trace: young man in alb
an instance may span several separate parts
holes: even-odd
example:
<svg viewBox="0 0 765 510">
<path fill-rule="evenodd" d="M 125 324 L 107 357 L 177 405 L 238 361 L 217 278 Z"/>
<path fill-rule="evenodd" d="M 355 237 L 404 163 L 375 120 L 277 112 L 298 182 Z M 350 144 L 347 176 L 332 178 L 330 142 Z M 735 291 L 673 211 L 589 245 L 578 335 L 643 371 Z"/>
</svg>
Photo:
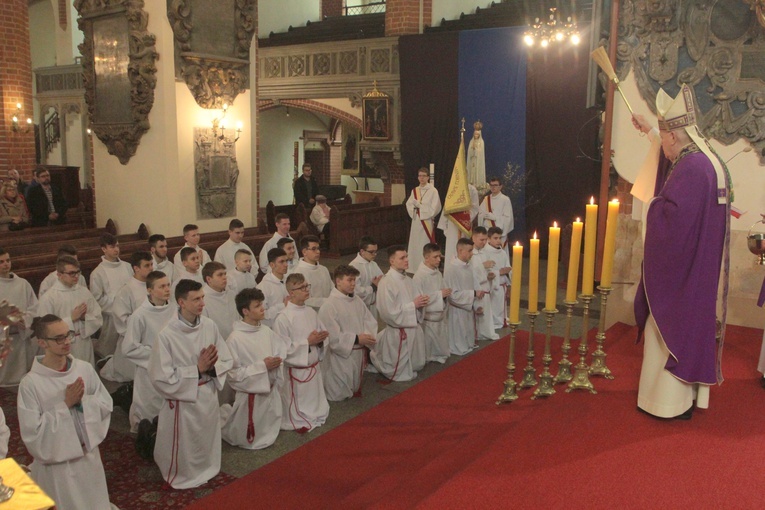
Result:
<svg viewBox="0 0 765 510">
<path fill-rule="evenodd" d="M 72 257 L 62 256 L 57 260 L 57 275 L 59 279 L 44 296 L 40 299 L 37 312 L 38 316 L 52 314 L 62 318 L 67 324 L 70 330 L 75 332 L 71 352 L 74 357 L 88 362 L 95 366 L 95 361 L 92 336 L 103 326 L 101 310 L 95 298 L 87 288 L 79 285 L 79 277 L 81 273 L 79 262 Z"/>
<path fill-rule="evenodd" d="M 113 316 L 116 330 L 119 336 L 114 356 L 109 356 L 99 372 L 103 378 L 114 382 L 128 382 L 134 379 L 134 365 L 124 355 L 122 351 L 122 343 L 127 329 L 128 319 L 140 306 L 147 298 L 147 291 L 146 280 L 153 267 L 153 260 L 151 254 L 147 252 L 134 252 L 129 259 L 134 274 L 132 278 L 118 291 L 113 304 Z M 120 406 L 119 398 L 115 397 L 116 405 Z"/>
<path fill-rule="evenodd" d="M 180 254 L 182 263 L 182 269 L 178 270 L 176 266 L 175 279 L 173 282 L 174 287 L 180 279 L 186 279 L 203 283 L 204 282 L 201 270 L 201 260 L 197 251 L 189 247 L 185 247 L 180 250 Z"/>
<path fill-rule="evenodd" d="M 18 415 L 21 437 L 32 458 L 31 477 L 55 501 L 57 510 L 78 510 L 82 509 L 111 510 L 104 469 L 98 448 L 108 432 L 113 402 L 92 366 L 88 363 L 70 356 L 75 334 L 66 322 L 57 316 L 48 313 L 35 319 L 32 325 L 33 334 L 44 354 L 36 357 L 30 372 L 20 382 L 18 396 Z"/>
<path fill-rule="evenodd" d="M 235 295 L 228 287 L 227 274 L 225 266 L 221 263 L 217 262 L 210 262 L 204 266 L 202 272 L 205 282 L 203 288 L 205 295 L 205 307 L 202 314 L 215 322 L 222 337 L 227 339 L 233 328 L 233 324 L 237 321 L 239 317 L 236 311 L 236 306 L 234 301 Z"/>
<path fill-rule="evenodd" d="M 421 324 L 424 314 L 423 309 L 429 304 L 429 297 L 418 290 L 412 279 L 407 276 L 406 271 L 409 265 L 406 247 L 402 245 L 395 245 L 388 248 L 390 268 L 378 286 L 377 299 L 378 314 L 385 327 L 377 334 L 377 343 L 370 353 L 370 358 L 376 369 L 388 379 L 401 382 L 413 380 L 427 361 L 427 351 Z"/>
<path fill-rule="evenodd" d="M 282 408 L 282 430 L 292 430 L 303 433 L 322 425 L 328 417 L 329 407 L 324 388 L 320 363 L 324 349 L 323 344 L 327 339 L 329 334 L 321 323 L 317 314 L 310 306 L 306 306 L 311 286 L 300 273 L 287 276 L 286 285 L 291 300 L 275 320 L 274 332 L 290 341 L 285 360 L 285 383 L 281 386 Z"/>
<path fill-rule="evenodd" d="M 243 222 L 238 219 L 232 219 L 229 224 L 228 231 L 229 235 L 229 239 L 218 248 L 215 253 L 214 261 L 222 263 L 228 271 L 236 269 L 235 256 L 238 250 L 247 250 L 252 256 L 252 251 L 246 243 L 242 242 L 245 234 L 245 230 Z"/>
<path fill-rule="evenodd" d="M 168 248 L 167 241 L 164 235 L 160 234 L 154 234 L 149 237 L 148 242 L 150 250 L 154 263 L 153 270 L 163 272 L 172 284 L 175 279 L 175 264 L 168 257 Z"/>
<path fill-rule="evenodd" d="M 189 280 L 181 280 L 176 284 L 175 297 L 178 307 L 178 313 L 161 332 L 153 346 L 149 364 L 149 377 L 154 387 L 164 399 L 159 415 L 154 458 L 165 481 L 175 489 L 193 488 L 203 484 L 219 473 L 221 454 L 221 432 L 219 420 L 218 392 L 223 389 L 227 374 L 233 363 L 231 355 L 214 322 L 202 315 L 205 304 L 202 284 Z"/>
<path fill-rule="evenodd" d="M 41 282 L 38 293 L 38 298 L 41 298 L 58 280 L 57 272 L 55 268 L 52 272 L 47 275 L 45 279 Z M 70 244 L 60 245 L 57 254 L 57 258 L 63 256 L 70 256 L 77 259 L 77 248 Z M 87 284 L 84 277 L 81 273 L 78 282 L 81 285 L 87 288 Z"/>
<path fill-rule="evenodd" d="M 164 273 L 159 271 L 152 271 L 146 278 L 146 286 L 148 297 L 128 319 L 127 328 L 122 344 L 122 353 L 135 367 L 132 404 L 129 413 L 131 432 L 138 432 L 139 423 L 145 419 L 151 421 L 159 414 L 163 399 L 151 384 L 148 371 L 152 347 L 159 334 L 172 319 L 177 316 L 177 307 L 169 302 L 171 289 L 170 281 Z"/>
<path fill-rule="evenodd" d="M 234 404 L 221 406 L 223 440 L 232 445 L 248 449 L 263 449 L 274 443 L 281 428 L 282 406 L 279 390 L 283 380 L 282 361 L 286 357 L 289 340 L 278 336 L 268 326 L 261 324 L 265 314 L 263 293 L 255 288 L 246 288 L 236 295 L 236 307 L 242 318 L 234 324 L 234 330 L 226 341 L 234 360 L 233 368 L 229 371 L 228 382 L 236 392 Z"/>
<path fill-rule="evenodd" d="M 360 272 L 356 282 L 356 293 L 364 302 L 376 318 L 377 316 L 376 305 L 375 307 L 377 287 L 383 276 L 382 272 L 375 260 L 378 252 L 378 246 L 374 239 L 368 236 L 363 236 L 359 242 L 359 254 L 349 263 Z"/>
<path fill-rule="evenodd" d="M 514 229 L 514 218 L 511 200 L 508 196 L 502 193 L 502 183 L 499 178 L 495 177 L 490 179 L 490 192 L 483 200 L 479 208 L 478 220 L 478 224 L 486 229 L 493 227 L 499 227 L 502 231 L 501 241 L 503 249 L 509 250 L 507 239 L 507 235 Z"/>
<path fill-rule="evenodd" d="M 420 168 L 417 175 L 419 183 L 412 191 L 406 203 L 407 212 L 412 219 L 411 224 L 407 251 L 410 259 L 412 272 L 418 268 L 421 261 L 423 246 L 428 243 L 435 243 L 435 218 L 441 210 L 441 202 L 438 192 L 429 181 L 428 168 Z"/>
<path fill-rule="evenodd" d="M 269 251 L 274 248 L 278 247 L 277 244 L 280 239 L 286 238 L 290 238 L 289 234 L 291 226 L 289 215 L 282 213 L 280 213 L 275 216 L 275 224 L 276 230 L 273 235 L 264 245 L 259 255 L 259 268 L 265 275 L 269 269 L 269 265 L 267 256 Z M 295 260 L 297 263 L 297 254 L 295 254 Z"/>
<path fill-rule="evenodd" d="M 481 226 L 474 228 L 471 240 L 473 241 L 473 256 L 468 260 L 473 271 L 476 284 L 475 290 L 482 291 L 480 297 L 476 297 L 477 306 L 482 309 L 482 313 L 475 316 L 475 335 L 477 340 L 496 340 L 500 337 L 495 333 L 494 320 L 491 305 L 490 293 L 493 281 L 497 276 L 495 270 L 496 263 L 488 257 L 485 250 L 488 240 L 487 230 Z"/>
<path fill-rule="evenodd" d="M 201 237 L 198 226 L 194 224 L 188 224 L 183 227 L 183 235 L 185 242 L 184 247 L 175 254 L 174 263 L 178 270 L 184 270 L 184 265 L 181 255 L 182 249 L 188 247 L 193 249 L 199 256 L 200 267 L 212 260 L 207 251 L 200 247 L 199 244 L 201 240 Z"/>
<path fill-rule="evenodd" d="M 324 359 L 321 363 L 325 391 L 328 401 L 338 401 L 360 395 L 367 350 L 376 344 L 377 321 L 358 295 L 354 295 L 356 282 L 359 271 L 351 266 L 339 265 L 334 272 L 335 287 L 319 309 L 319 319 L 330 334 L 325 345 Z"/>
<path fill-rule="evenodd" d="M 0 300 L 5 300 L 17 307 L 22 314 L 22 321 L 10 325 L 8 330 L 11 340 L 11 349 L 0 370 L 0 386 L 15 386 L 27 372 L 29 368 L 36 349 L 29 341 L 31 323 L 37 312 L 38 301 L 29 282 L 11 272 L 12 266 L 10 255 L 5 249 L 0 248 Z"/>
<path fill-rule="evenodd" d="M 299 257 L 297 253 L 297 248 L 294 239 L 288 237 L 277 240 L 276 247 L 284 250 L 287 256 L 287 270 L 285 274 L 288 275 L 293 273 L 299 261 Z"/>
<path fill-rule="evenodd" d="M 453 290 L 449 297 L 448 332 L 449 347 L 452 354 L 462 356 L 476 348 L 476 338 L 475 329 L 476 319 L 484 313 L 481 303 L 486 291 L 476 290 L 474 270 L 471 264 L 471 260 L 474 256 L 474 242 L 470 239 L 462 238 L 457 241 L 457 255 L 446 265 L 444 277 L 445 284 Z"/>
<path fill-rule="evenodd" d="M 90 290 L 100 306 L 103 317 L 103 324 L 95 348 L 101 357 L 112 355 L 115 351 L 119 335 L 116 329 L 113 314 L 113 303 L 117 293 L 122 286 L 129 282 L 133 275 L 132 268 L 128 262 L 119 259 L 120 251 L 119 242 L 116 236 L 107 233 L 101 236 L 100 244 L 103 254 L 101 263 L 94 269 L 90 276 Z"/>
<path fill-rule="evenodd" d="M 262 322 L 266 325 L 273 328 L 274 321 L 280 312 L 286 307 L 289 300 L 289 294 L 286 287 L 286 273 L 288 265 L 288 256 L 281 248 L 275 248 L 269 251 L 268 255 L 270 271 L 263 278 L 258 287 L 264 293 L 264 298 L 265 316 Z"/>
<path fill-rule="evenodd" d="M 292 274 L 302 274 L 310 285 L 311 289 L 310 296 L 306 304 L 318 310 L 323 303 L 324 299 L 328 297 L 333 287 L 332 280 L 327 268 L 319 263 L 321 252 L 319 239 L 315 236 L 309 235 L 301 237 L 300 244 L 301 255 L 303 256 Z"/>
<path fill-rule="evenodd" d="M 429 300 L 428 304 L 423 310 L 424 314 L 422 326 L 427 352 L 427 360 L 443 364 L 450 355 L 450 351 L 446 323 L 447 299 L 451 293 L 451 289 L 447 288 L 439 268 L 441 261 L 441 250 L 437 244 L 429 243 L 423 247 L 423 261 L 415 273 L 413 279 L 420 292 L 428 296 Z"/>
<path fill-rule="evenodd" d="M 236 251 L 234 257 L 235 269 L 227 271 L 228 287 L 232 292 L 236 293 L 247 288 L 253 288 L 257 287 L 255 275 L 252 272 L 252 254 L 249 250 L 241 249 Z"/>
<path fill-rule="evenodd" d="M 493 325 L 495 329 L 506 327 L 507 308 L 507 298 L 510 288 L 510 277 L 512 269 L 509 260 L 508 251 L 503 247 L 502 236 L 502 230 L 498 227 L 492 227 L 488 229 L 488 241 L 486 246 L 482 250 L 485 254 L 487 260 L 494 262 L 494 266 L 488 271 L 496 276 L 491 281 L 490 300 L 492 311 L 493 321 Z"/>
</svg>

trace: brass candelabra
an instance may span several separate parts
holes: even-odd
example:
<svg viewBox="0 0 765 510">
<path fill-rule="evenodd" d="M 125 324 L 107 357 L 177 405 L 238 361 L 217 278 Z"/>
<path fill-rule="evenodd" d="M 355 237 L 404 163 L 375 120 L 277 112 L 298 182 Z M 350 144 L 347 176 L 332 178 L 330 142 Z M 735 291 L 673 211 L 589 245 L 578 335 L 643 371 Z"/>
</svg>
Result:
<svg viewBox="0 0 765 510">
<path fill-rule="evenodd" d="M 587 345 L 587 341 L 589 326 L 589 320 L 590 304 L 595 295 L 579 295 L 580 299 L 584 302 L 583 317 L 583 325 L 582 334 L 578 350 L 580 359 L 575 367 L 575 371 L 572 379 L 569 383 L 566 392 L 570 392 L 573 390 L 589 390 L 593 395 L 597 393 L 592 383 L 589 379 L 589 368 L 586 363 L 586 357 L 588 350 Z"/>
<path fill-rule="evenodd" d="M 527 360 L 527 364 L 524 370 L 524 374 L 520 386 L 523 389 L 533 387 L 538 384 L 536 377 L 536 370 L 533 365 L 534 357 L 535 359 L 534 347 L 535 321 L 540 312 L 528 312 L 529 320 L 530 323 L 529 327 L 528 348 L 526 356 Z"/>
<path fill-rule="evenodd" d="M 548 397 L 556 393 L 554 386 L 554 378 L 549 369 L 552 359 L 551 348 L 552 325 L 555 315 L 559 311 L 556 309 L 543 309 L 546 320 L 546 325 L 545 348 L 542 360 L 543 362 L 543 370 L 540 376 L 540 381 L 539 385 L 534 392 L 532 399 Z"/>
<path fill-rule="evenodd" d="M 614 379 L 613 374 L 606 364 L 606 359 L 607 355 L 603 349 L 606 336 L 605 330 L 607 304 L 608 296 L 613 288 L 605 287 L 597 286 L 601 299 L 601 306 L 598 330 L 596 337 L 597 347 L 592 356 L 592 364 L 589 370 L 589 374 L 595 376 L 601 376 L 607 379 Z"/>
<path fill-rule="evenodd" d="M 558 373 L 554 379 L 554 384 L 559 384 L 569 382 L 573 377 L 571 370 L 572 363 L 568 358 L 570 350 L 570 346 L 571 326 L 573 314 L 573 308 L 579 302 L 575 300 L 576 301 L 564 301 L 564 305 L 566 306 L 566 322 L 563 342 L 562 347 L 562 357 L 558 364 Z"/>
<path fill-rule="evenodd" d="M 519 398 L 516 390 L 517 384 L 514 379 L 515 367 L 515 355 L 514 357 L 515 348 L 516 332 L 521 322 L 509 322 L 510 333 L 509 360 L 507 366 L 507 371 L 508 377 L 504 384 L 505 388 L 503 392 L 499 397 L 496 404 L 509 403 Z"/>
</svg>

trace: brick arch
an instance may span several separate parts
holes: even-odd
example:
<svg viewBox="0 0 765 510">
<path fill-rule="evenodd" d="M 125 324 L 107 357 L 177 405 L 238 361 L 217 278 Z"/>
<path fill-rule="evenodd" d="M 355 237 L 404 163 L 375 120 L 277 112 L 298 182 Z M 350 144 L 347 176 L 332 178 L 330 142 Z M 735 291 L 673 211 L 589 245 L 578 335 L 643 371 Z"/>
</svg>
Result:
<svg viewBox="0 0 765 510">
<path fill-rule="evenodd" d="M 361 130 L 362 126 L 361 119 L 341 110 L 313 100 L 307 99 L 283 99 L 277 104 L 270 100 L 258 100 L 258 111 L 260 112 L 283 106 L 304 110 L 325 115 L 341 121 Z"/>
</svg>

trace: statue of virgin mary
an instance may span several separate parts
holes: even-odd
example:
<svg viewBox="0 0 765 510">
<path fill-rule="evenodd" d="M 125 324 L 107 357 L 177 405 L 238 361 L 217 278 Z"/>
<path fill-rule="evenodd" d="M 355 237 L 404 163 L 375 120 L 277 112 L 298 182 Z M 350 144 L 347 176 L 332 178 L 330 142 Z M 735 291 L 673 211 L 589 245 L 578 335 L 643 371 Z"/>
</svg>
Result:
<svg viewBox="0 0 765 510">
<path fill-rule="evenodd" d="M 482 124 L 479 120 L 474 123 L 474 131 L 473 136 L 469 143 L 467 158 L 467 174 L 469 183 L 477 187 L 485 186 L 486 181 L 485 158 L 485 151 L 484 142 L 482 136 Z"/>
</svg>

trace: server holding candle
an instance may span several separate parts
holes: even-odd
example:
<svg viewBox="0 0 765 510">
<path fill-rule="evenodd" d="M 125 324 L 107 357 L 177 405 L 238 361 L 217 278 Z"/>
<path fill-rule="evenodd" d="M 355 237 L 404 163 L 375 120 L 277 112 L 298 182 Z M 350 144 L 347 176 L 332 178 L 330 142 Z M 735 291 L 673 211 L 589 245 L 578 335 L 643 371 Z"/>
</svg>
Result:
<svg viewBox="0 0 765 510">
<path fill-rule="evenodd" d="M 722 163 L 712 152 L 696 127 L 693 91 L 684 84 L 675 100 L 660 89 L 656 102 L 659 119 L 659 133 L 640 115 L 633 116 L 633 125 L 642 132 L 650 134 L 655 150 L 661 149 L 654 191 L 647 213 L 643 273 L 635 301 L 635 312 L 638 325 L 645 330 L 644 356 L 638 394 L 638 408 L 657 417 L 690 419 L 695 398 L 697 407 L 706 408 L 708 404 L 709 386 L 721 380 L 718 345 L 716 341 L 716 306 L 723 254 L 727 251 L 726 240 L 728 226 L 730 186 Z M 723 347 L 722 330 L 719 344 Z M 644 170 L 656 170 L 645 165 Z M 637 196 L 646 202 L 647 197 Z M 639 175 L 636 186 L 643 176 Z"/>
</svg>

